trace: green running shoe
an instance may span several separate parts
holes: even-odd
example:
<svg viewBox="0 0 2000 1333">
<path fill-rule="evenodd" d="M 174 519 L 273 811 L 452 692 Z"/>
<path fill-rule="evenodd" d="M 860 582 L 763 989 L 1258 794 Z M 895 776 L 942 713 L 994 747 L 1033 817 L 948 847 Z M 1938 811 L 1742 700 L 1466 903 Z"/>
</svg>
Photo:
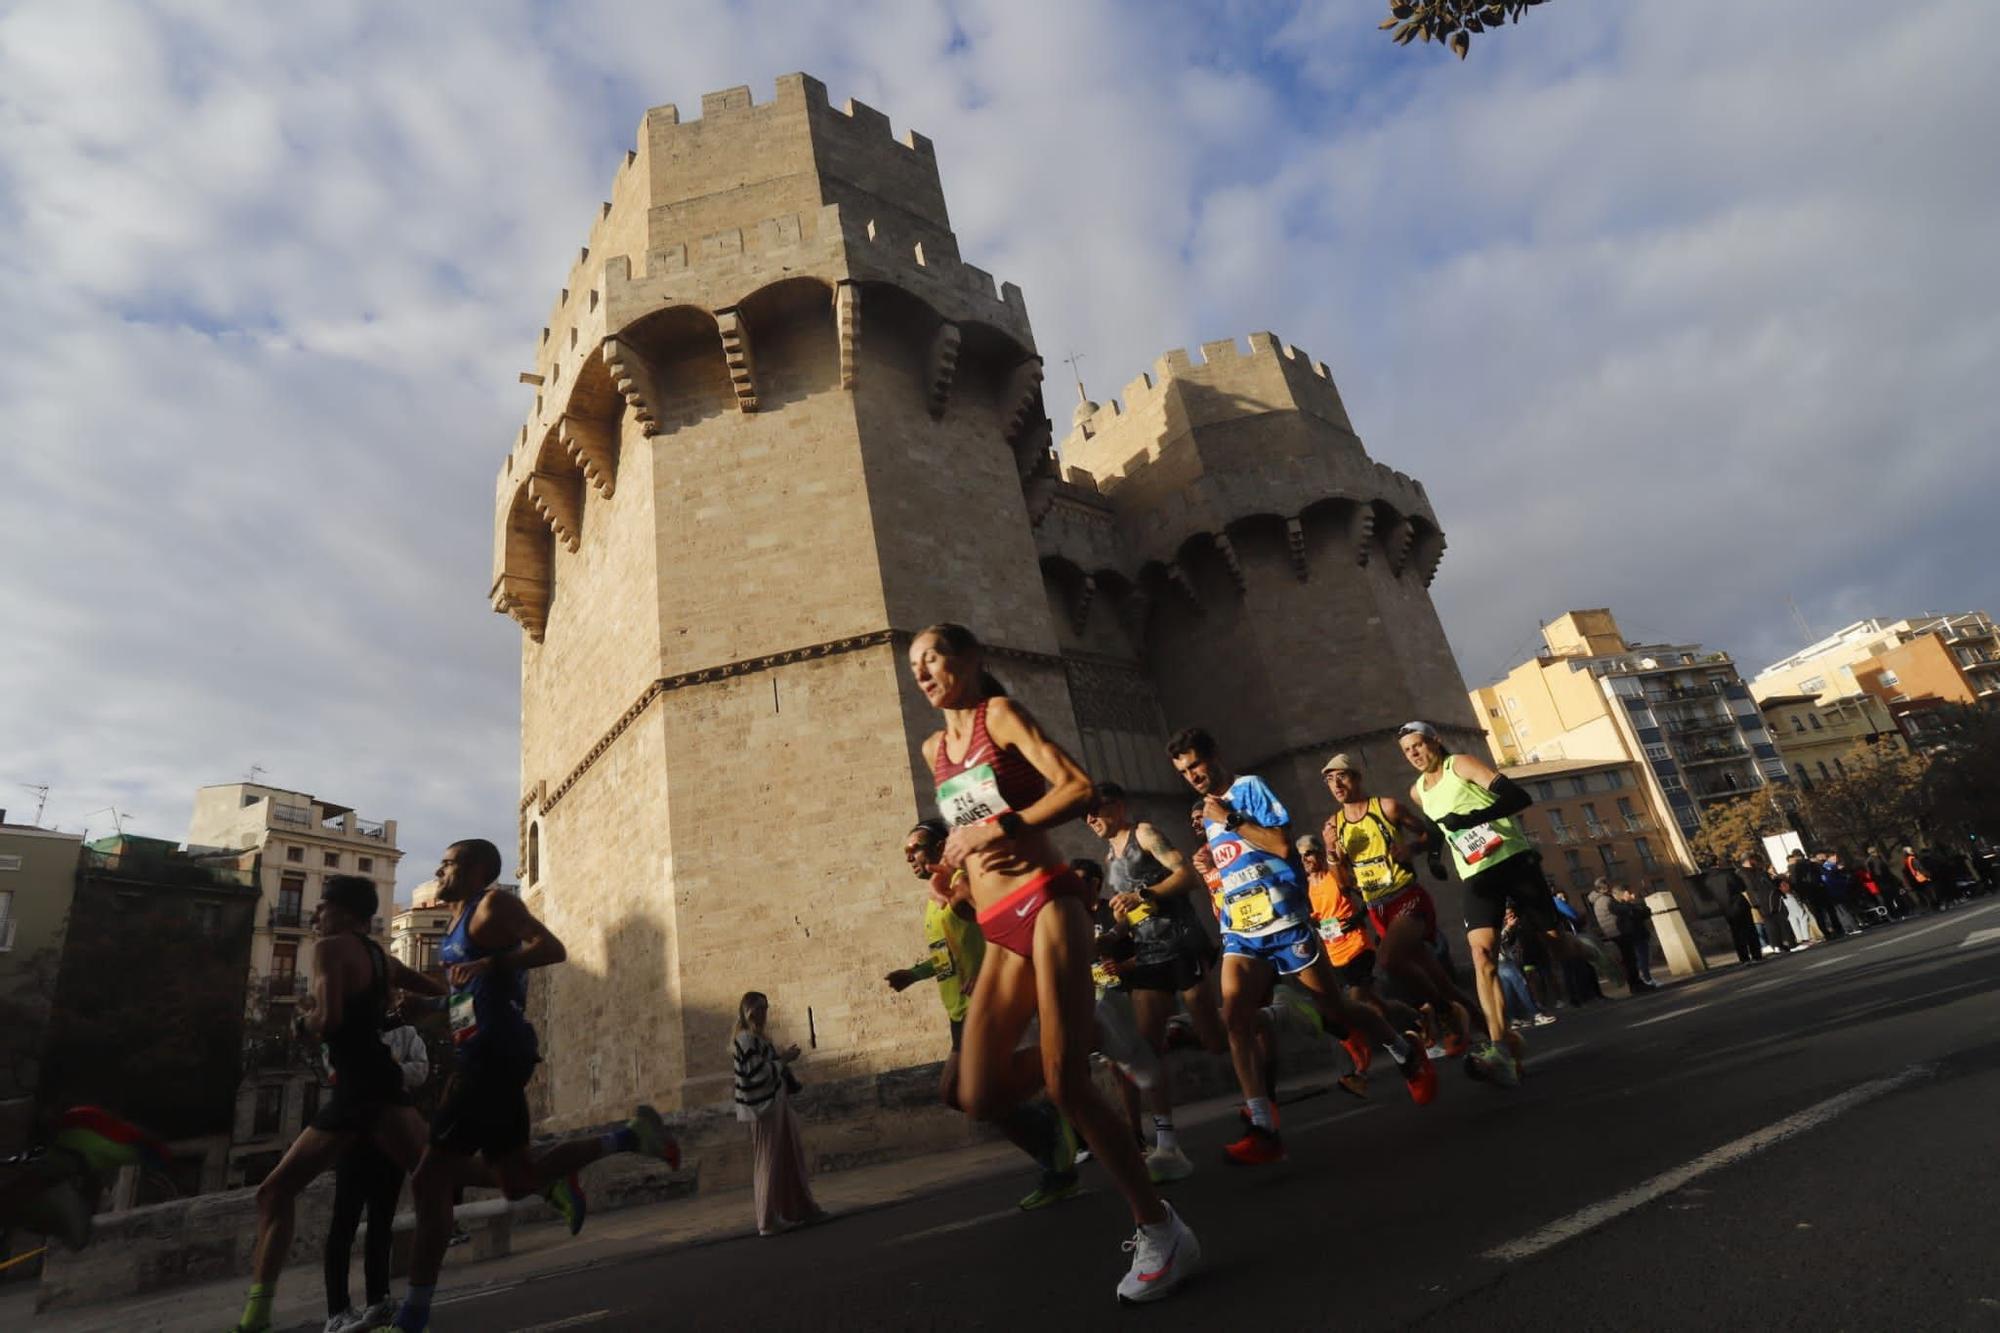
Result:
<svg viewBox="0 0 2000 1333">
<path fill-rule="evenodd" d="M 552 1185 L 544 1196 L 552 1207 L 565 1221 L 572 1236 L 577 1235 L 583 1227 L 587 1211 L 587 1201 L 578 1173 L 573 1172 Z"/>
<path fill-rule="evenodd" d="M 1045 1172 L 1041 1181 L 1034 1191 L 1020 1200 L 1018 1206 L 1022 1211 L 1032 1211 L 1058 1203 L 1074 1195 L 1080 1189 L 1080 1179 L 1075 1170 L 1065 1173 Z"/>
</svg>

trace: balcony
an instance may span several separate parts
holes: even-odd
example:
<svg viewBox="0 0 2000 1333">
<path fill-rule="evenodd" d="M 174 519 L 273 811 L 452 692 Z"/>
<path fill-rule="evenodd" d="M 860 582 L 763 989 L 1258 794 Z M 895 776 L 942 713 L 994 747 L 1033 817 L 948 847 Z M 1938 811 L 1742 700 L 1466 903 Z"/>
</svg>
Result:
<svg viewBox="0 0 2000 1333">
<path fill-rule="evenodd" d="M 276 930 L 300 930 L 304 928 L 301 909 L 297 907 L 275 907 L 268 910 L 267 923 L 268 928 Z"/>
<path fill-rule="evenodd" d="M 280 805 L 273 803 L 270 808 L 270 816 L 273 822 L 303 828 L 310 828 L 313 824 L 311 812 L 309 808 Z"/>
<path fill-rule="evenodd" d="M 1723 762 L 1750 762 L 1753 758 L 1752 752 L 1745 748 L 1720 746 L 1677 747 L 1676 754 L 1683 765 L 1699 765 Z"/>
<path fill-rule="evenodd" d="M 1630 832 L 1653 832 L 1657 826 L 1650 816 L 1633 814 L 1624 816 L 1623 823 L 1626 830 Z"/>
<path fill-rule="evenodd" d="M 265 992 L 267 1000 L 272 1003 L 294 1003 L 307 992 L 307 982 L 304 977 L 291 974 L 271 975 L 265 979 Z"/>
<path fill-rule="evenodd" d="M 1664 729 L 1668 734 L 1678 737 L 1692 736 L 1717 731 L 1733 732 L 1739 728 L 1734 714 L 1725 717 L 1699 716 L 1664 723 Z"/>
<path fill-rule="evenodd" d="M 379 822 L 364 820 L 357 818 L 354 823 L 353 831 L 355 835 L 380 841 L 387 842 L 387 827 Z"/>
<path fill-rule="evenodd" d="M 1575 845 L 1581 841 L 1581 837 L 1577 830 L 1566 826 L 1553 826 L 1551 837 L 1557 845 Z"/>
<path fill-rule="evenodd" d="M 1609 827 L 1602 823 L 1589 823 L 1586 827 L 1586 836 L 1592 840 L 1601 840 L 1611 837 L 1612 833 Z"/>
</svg>

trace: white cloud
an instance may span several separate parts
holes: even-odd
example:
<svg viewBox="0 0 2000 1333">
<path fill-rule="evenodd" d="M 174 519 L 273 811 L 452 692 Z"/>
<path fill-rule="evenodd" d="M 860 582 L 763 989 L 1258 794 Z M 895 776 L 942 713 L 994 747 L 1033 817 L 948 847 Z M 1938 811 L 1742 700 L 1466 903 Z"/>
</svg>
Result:
<svg viewBox="0 0 2000 1333">
<path fill-rule="evenodd" d="M 1544 8 L 1453 62 L 1433 49 L 1393 50 L 1349 0 L 1225 6 L 1169 23 L 1135 0 L 824 4 L 483 6 L 477 20 L 423 6 L 179 7 L 30 0 L 0 16 L 0 395 L 8 427 L 0 505 L 0 782 L 51 782 L 51 817 L 72 827 L 111 802 L 163 835 L 183 830 L 193 787 L 265 765 L 271 778 L 403 820 L 415 883 L 449 836 L 511 837 L 518 632 L 485 609 L 492 475 L 527 400 L 513 378 L 644 107 L 672 100 L 692 117 L 702 92 L 802 68 L 933 138 L 967 258 L 1024 287 L 1051 370 L 1072 349 L 1101 398 L 1174 346 L 1269 327 L 1331 362 L 1375 456 L 1426 480 L 1452 541 L 1436 592 L 1468 675 L 1493 671 L 1543 617 L 1573 605 L 1614 604 L 1634 628 L 1728 646 L 1753 662 L 1789 648 L 1788 591 L 1819 621 L 1994 601 L 1982 521 L 2000 481 L 1990 437 L 2000 268 L 1989 232 L 2000 194 L 1981 135 L 2000 107 L 1981 71 L 1974 0 L 1767 4 L 1751 33 L 1723 0 Z"/>
</svg>

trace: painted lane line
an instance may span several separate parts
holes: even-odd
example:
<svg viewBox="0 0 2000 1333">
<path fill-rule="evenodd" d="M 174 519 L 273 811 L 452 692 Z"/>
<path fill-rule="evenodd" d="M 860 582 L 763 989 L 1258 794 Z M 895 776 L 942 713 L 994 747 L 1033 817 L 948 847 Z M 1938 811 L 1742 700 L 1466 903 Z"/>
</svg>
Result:
<svg viewBox="0 0 2000 1333">
<path fill-rule="evenodd" d="M 1716 1001 L 1706 1001 L 1630 1024 L 1634 1029 L 1676 1019 L 1685 1015 L 1708 1007 Z"/>
<path fill-rule="evenodd" d="M 1963 926 L 1963 921 L 1945 921 L 1933 923 L 1912 931 L 1901 932 L 1888 939 L 1844 950 L 1837 956 L 1807 965 L 1800 970 L 1815 970 L 1846 961 L 1861 954 L 1869 953 L 1955 926 Z"/>
<path fill-rule="evenodd" d="M 1023 1210 L 1016 1206 L 1005 1208 L 894 1237 L 887 1244 L 900 1244 L 937 1236 L 950 1234 L 1022 1215 Z M 1084 1187 L 1068 1198 L 1082 1198 L 1098 1192 L 1094 1187 Z"/>
<path fill-rule="evenodd" d="M 612 1312 L 607 1309 L 569 1317 L 524 1327 L 516 1333 L 553 1333 L 557 1330 L 563 1330 L 600 1322 L 609 1318 Z"/>
<path fill-rule="evenodd" d="M 1959 948 L 1974 947 L 1985 944 L 2000 941 L 2000 928 L 1990 928 L 1969 934 L 1960 943 Z"/>
<path fill-rule="evenodd" d="M 1282 1134 L 1292 1137 L 1379 1109 L 1381 1103 L 1372 1103 L 1348 1109 L 1332 1115 L 1294 1125 L 1281 1125 Z"/>
<path fill-rule="evenodd" d="M 1936 1066 L 1919 1064 L 1908 1067 L 1894 1075 L 1857 1086 L 1715 1149 L 1683 1165 L 1656 1176 L 1631 1189 L 1587 1207 L 1523 1237 L 1486 1251 L 1481 1257 L 1500 1262 L 1516 1262 L 1533 1257 L 1602 1226 L 1706 1175 L 1832 1120 L 1861 1105 L 1929 1076 Z"/>
</svg>

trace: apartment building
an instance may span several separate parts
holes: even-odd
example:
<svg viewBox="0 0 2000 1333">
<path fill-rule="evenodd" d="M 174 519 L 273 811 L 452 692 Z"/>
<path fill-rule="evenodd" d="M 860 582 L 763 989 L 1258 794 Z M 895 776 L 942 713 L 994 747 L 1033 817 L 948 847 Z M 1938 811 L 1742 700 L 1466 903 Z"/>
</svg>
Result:
<svg viewBox="0 0 2000 1333">
<path fill-rule="evenodd" d="M 1598 876 L 1643 894 L 1681 891 L 1691 866 L 1683 858 L 1669 812 L 1656 805 L 1642 764 L 1631 761 L 1558 760 L 1513 765 L 1504 771 L 1534 797 L 1535 804 L 1519 818 L 1540 845 L 1549 881 L 1579 906 Z"/>
<path fill-rule="evenodd" d="M 1909 745 L 1889 707 L 1870 692 L 1857 692 L 1846 697 L 1828 698 L 1811 694 L 1771 695 L 1760 700 L 1760 708 L 1783 760 L 1800 790 L 1809 791 L 1814 785 L 1846 777 L 1857 755 L 1884 750 L 1905 752 Z"/>
<path fill-rule="evenodd" d="M 1706 650 L 1698 643 L 1631 643 L 1621 632 L 1611 610 L 1572 610 L 1543 626 L 1544 651 L 1513 668 L 1496 683 L 1470 691 L 1496 764 L 1504 768 L 1562 760 L 1635 764 L 1648 799 L 1664 816 L 1661 830 L 1676 862 L 1694 864 L 1687 840 L 1700 826 L 1701 810 L 1709 804 L 1791 781 L 1758 707 L 1729 654 Z"/>
<path fill-rule="evenodd" d="M 50 1018 L 54 977 L 68 928 L 83 836 L 6 822 L 6 810 L 0 810 L 0 1003 L 8 1019 L 0 1036 L 0 1155 L 27 1147 L 34 1114 L 35 1072 L 41 1062 Z"/>
<path fill-rule="evenodd" d="M 1900 704 L 1926 702 L 2000 704 L 2000 629 L 1985 611 L 1889 619 L 1871 619 L 1854 623 L 1759 672 L 1749 684 L 1758 700 L 1806 693 L 1824 701 L 1870 692 L 1895 711 Z"/>
</svg>

